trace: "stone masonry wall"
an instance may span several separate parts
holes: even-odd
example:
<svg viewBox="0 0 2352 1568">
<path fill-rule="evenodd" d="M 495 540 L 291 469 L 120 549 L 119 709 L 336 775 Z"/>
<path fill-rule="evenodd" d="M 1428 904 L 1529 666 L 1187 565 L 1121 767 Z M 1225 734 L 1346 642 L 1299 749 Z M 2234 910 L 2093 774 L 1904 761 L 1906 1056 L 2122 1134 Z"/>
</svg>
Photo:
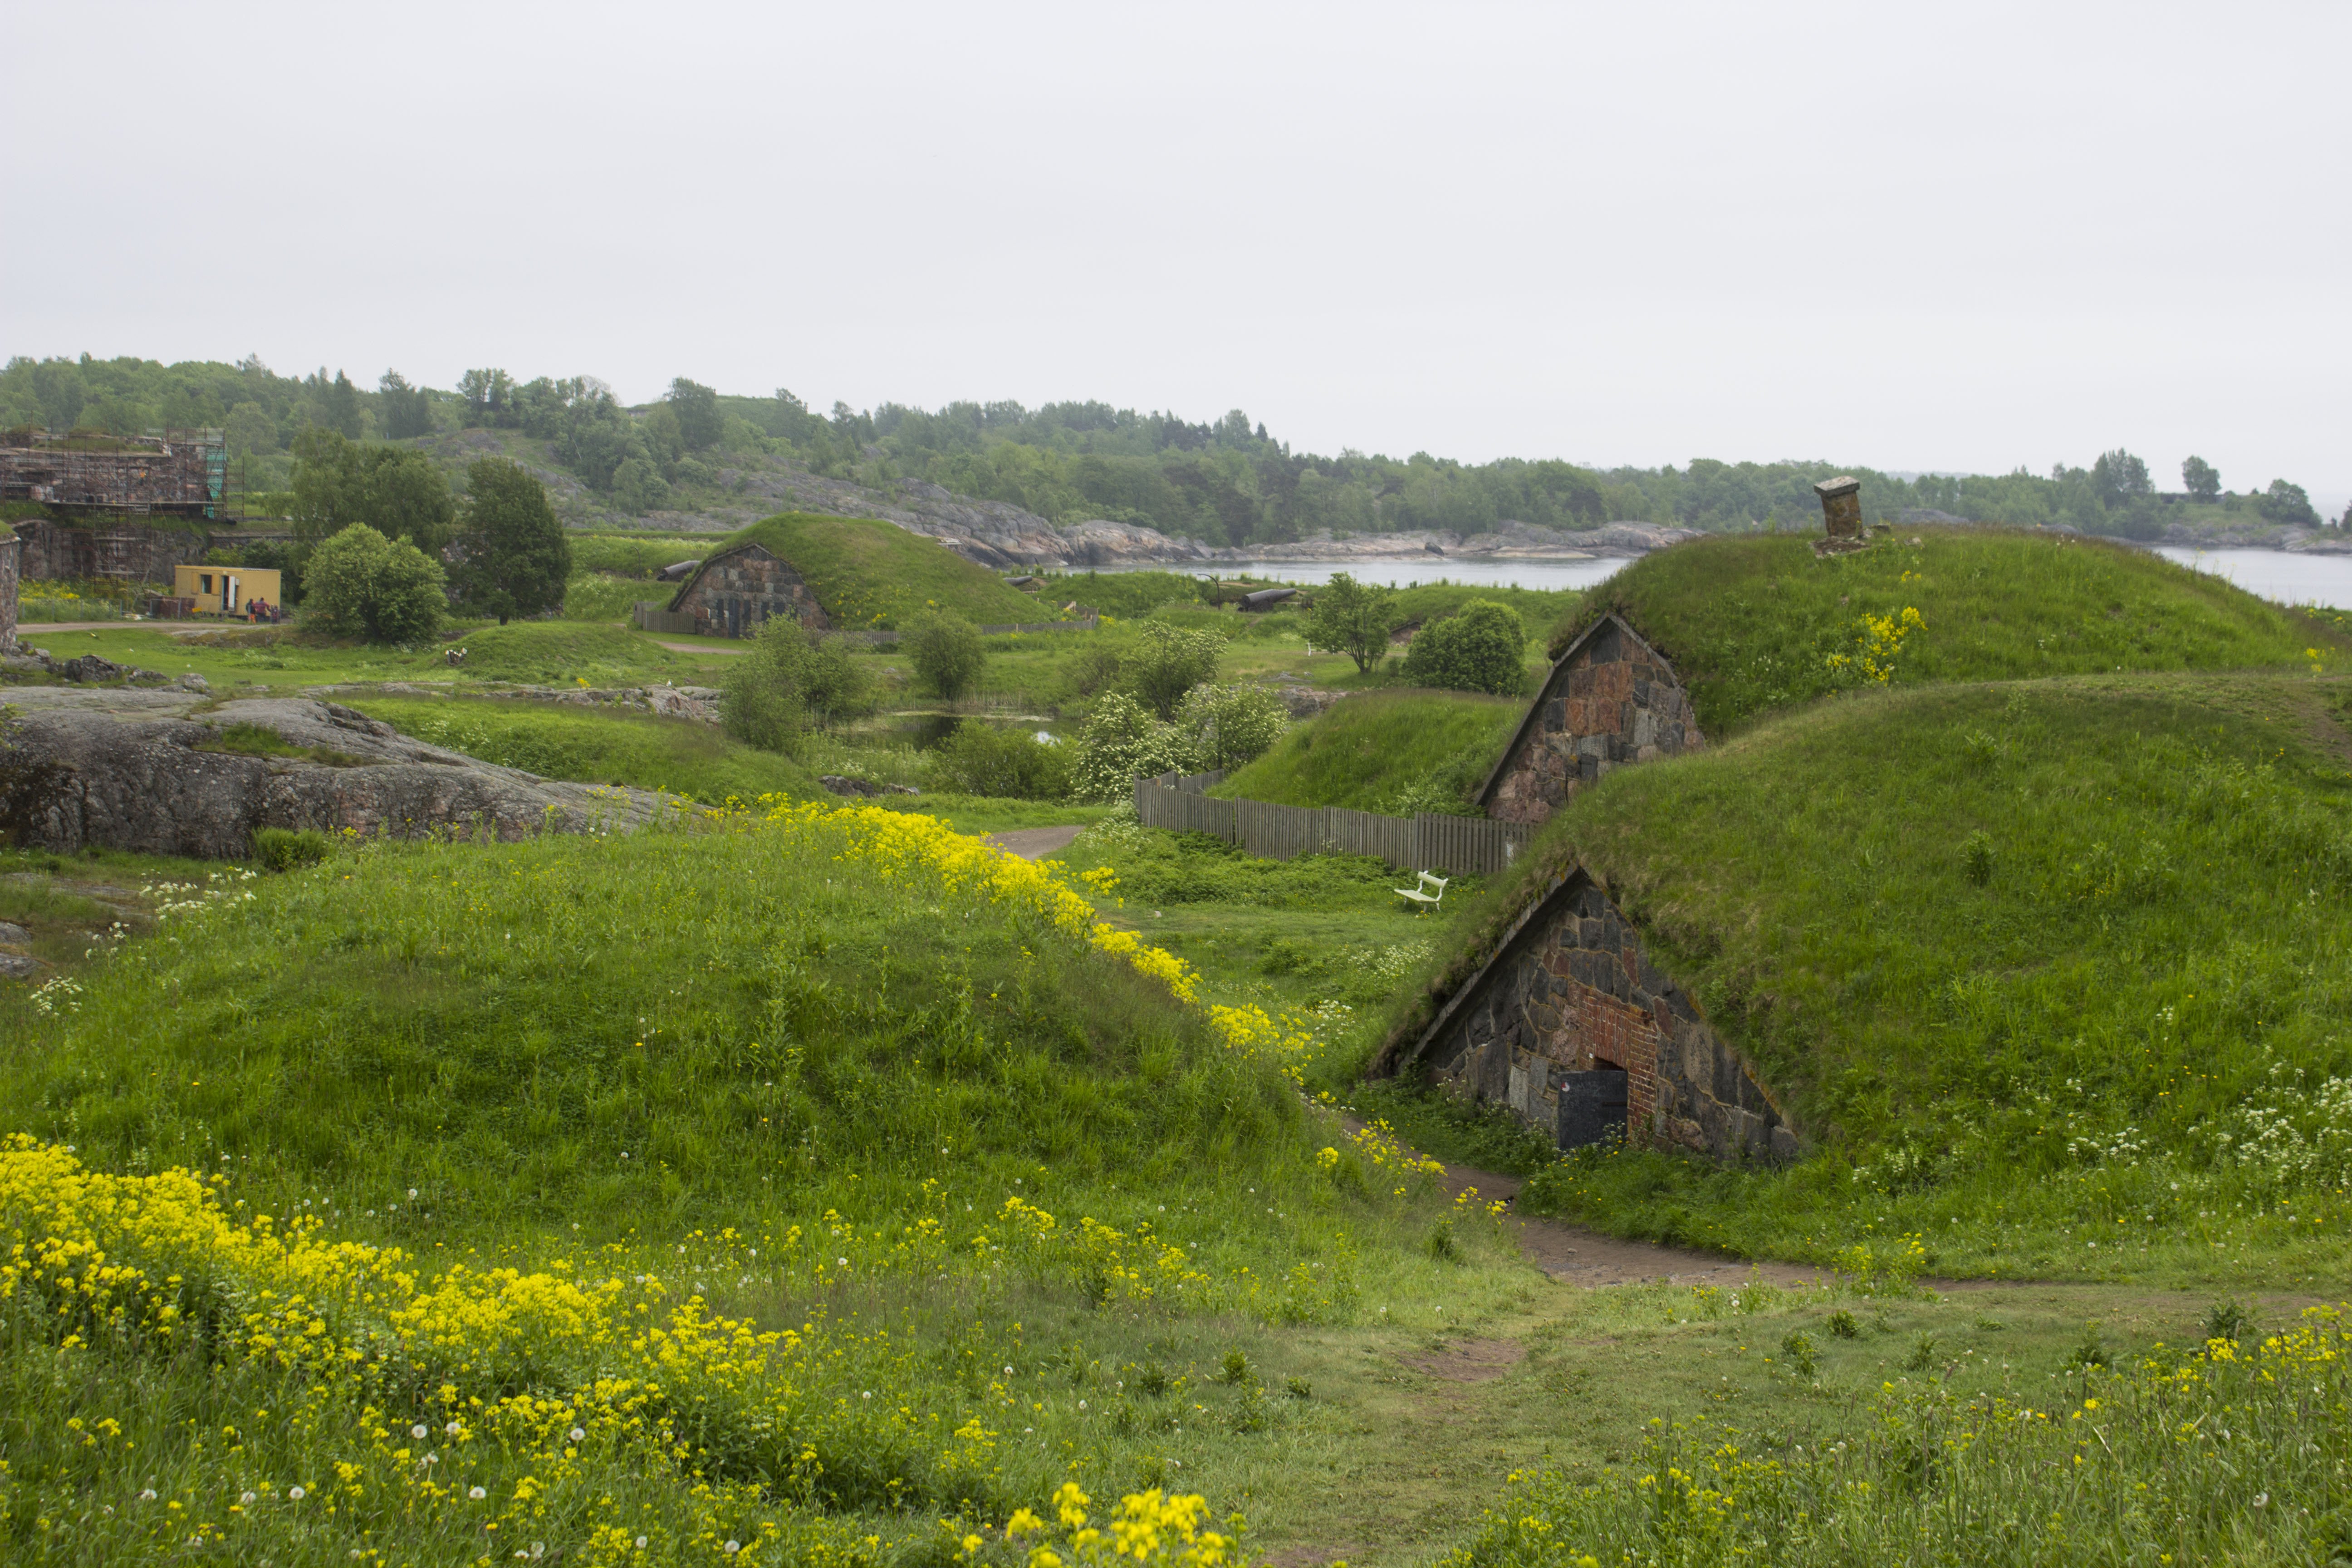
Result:
<svg viewBox="0 0 2352 1568">
<path fill-rule="evenodd" d="M 0 655 L 15 654 L 20 584 L 19 563 L 23 547 L 8 524 L 0 521 Z"/>
<path fill-rule="evenodd" d="M 46 518 L 29 518 L 13 525 L 22 542 L 17 568 L 22 580 L 86 579 L 124 571 L 134 580 L 170 584 L 175 565 L 202 562 L 211 543 L 203 529 L 154 528 L 120 518 L 93 519 L 86 527 L 63 523 Z"/>
<path fill-rule="evenodd" d="M 1546 821 L 1583 784 L 1595 781 L 1614 767 L 1697 749 L 1705 743 L 1685 694 L 1670 665 L 1618 617 L 1606 615 L 1564 652 L 1479 797 L 1490 818 L 1531 824 Z"/>
<path fill-rule="evenodd" d="M 1715 1033 L 1683 991 L 1648 961 L 1636 930 L 1581 870 L 1570 874 L 1523 915 L 1492 959 L 1456 995 L 1399 1065 L 1456 1092 L 1503 1103 L 1566 1148 L 1598 1141 L 1622 1102 L 1623 1136 L 1633 1146 L 1678 1148 L 1724 1160 L 1793 1160 L 1800 1148 L 1794 1129 L 1741 1055 Z"/>
<path fill-rule="evenodd" d="M 756 543 L 709 559 L 668 606 L 672 612 L 694 616 L 699 635 L 733 637 L 753 636 L 765 620 L 781 615 L 810 629 L 829 629 L 830 622 L 813 591 L 796 569 Z"/>
</svg>

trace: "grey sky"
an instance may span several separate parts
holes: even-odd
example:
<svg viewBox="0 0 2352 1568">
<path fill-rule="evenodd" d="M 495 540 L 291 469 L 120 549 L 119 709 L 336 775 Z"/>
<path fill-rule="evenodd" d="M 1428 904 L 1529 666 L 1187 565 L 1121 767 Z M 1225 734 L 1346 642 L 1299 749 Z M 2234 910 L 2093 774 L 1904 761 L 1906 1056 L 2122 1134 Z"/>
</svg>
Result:
<svg viewBox="0 0 2352 1568">
<path fill-rule="evenodd" d="M 2347 61 L 2352 5 L 1953 5 L 721 6 L 14 6 L 0 187 L 0 353 L 264 359 L 281 371 L 341 366 L 369 384 L 386 365 L 445 387 L 469 365 L 602 376 L 635 401 L 682 373 L 737 393 L 790 387 L 813 404 L 1093 397 L 1207 418 L 1238 405 L 1301 447 L 1638 462 L 1814 455 L 1902 468 L 2038 469 L 2128 445 L 2170 486 L 2191 450 L 2216 463 L 2231 489 L 2292 477 L 2339 511 L 2352 489 Z"/>
</svg>

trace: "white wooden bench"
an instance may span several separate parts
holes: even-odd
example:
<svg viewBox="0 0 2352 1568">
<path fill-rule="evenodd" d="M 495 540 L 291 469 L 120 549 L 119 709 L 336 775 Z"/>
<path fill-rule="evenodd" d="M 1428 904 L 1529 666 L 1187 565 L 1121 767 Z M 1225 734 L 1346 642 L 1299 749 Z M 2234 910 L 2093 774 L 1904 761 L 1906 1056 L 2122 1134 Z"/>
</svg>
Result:
<svg viewBox="0 0 2352 1568">
<path fill-rule="evenodd" d="M 1439 878 L 1427 871 L 1418 873 L 1417 884 L 1412 889 L 1392 889 L 1401 898 L 1425 910 L 1440 907 L 1448 879 Z M 1433 886 L 1434 893 L 1429 889 Z"/>
</svg>

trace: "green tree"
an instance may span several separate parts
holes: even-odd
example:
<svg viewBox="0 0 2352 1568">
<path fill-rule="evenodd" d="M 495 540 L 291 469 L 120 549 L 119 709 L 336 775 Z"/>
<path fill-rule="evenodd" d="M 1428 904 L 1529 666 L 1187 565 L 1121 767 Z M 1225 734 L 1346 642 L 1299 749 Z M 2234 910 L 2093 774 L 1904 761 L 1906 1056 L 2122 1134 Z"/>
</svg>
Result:
<svg viewBox="0 0 2352 1568">
<path fill-rule="evenodd" d="M 2303 487 L 2278 478 L 2255 499 L 2256 510 L 2265 521 L 2287 525 L 2315 528 L 2321 525 L 2321 521 Z"/>
<path fill-rule="evenodd" d="M 643 456 L 633 456 L 621 460 L 613 472 L 611 489 L 614 502 L 623 511 L 640 516 L 667 506 L 670 499 L 670 489 L 653 463 Z"/>
<path fill-rule="evenodd" d="M 1264 754 L 1280 737 L 1288 723 L 1288 714 L 1281 701 L 1265 688 L 1255 684 L 1200 685 L 1185 694 L 1177 709 L 1172 723 L 1189 751 L 1192 766 L 1197 770 L 1238 768 Z"/>
<path fill-rule="evenodd" d="M 367 525 L 355 522 L 316 545 L 304 567 L 305 622 L 334 636 L 353 637 L 371 643 L 415 643 L 431 636 L 439 624 L 445 605 L 445 575 L 441 565 L 407 542 L 391 540 Z"/>
<path fill-rule="evenodd" d="M 1385 654 L 1390 634 L 1400 618 L 1392 594 L 1387 588 L 1358 583 L 1350 574 L 1335 573 L 1328 583 L 1316 593 L 1314 610 L 1308 625 L 1308 640 L 1321 648 L 1344 650 L 1352 658 L 1360 673 L 1369 671 Z"/>
<path fill-rule="evenodd" d="M 762 625 L 747 656 L 731 662 L 722 683 L 721 722 L 730 734 L 756 748 L 796 755 L 813 726 L 852 717 L 873 707 L 870 679 L 835 639 L 820 637 L 790 620 L 777 616 Z"/>
<path fill-rule="evenodd" d="M 513 616 L 530 616 L 561 605 L 571 570 L 571 547 L 540 480 L 521 465 L 504 458 L 484 458 L 468 468 L 468 496 L 457 541 L 462 557 L 455 575 L 460 601 L 476 613 L 495 616 L 502 626 Z"/>
<path fill-rule="evenodd" d="M 467 427 L 512 426 L 518 419 L 514 403 L 516 387 L 512 377 L 503 369 L 476 369 L 466 372 L 460 378 L 457 389 L 466 405 L 464 422 Z"/>
<path fill-rule="evenodd" d="M 677 419 L 682 444 L 687 451 L 703 451 L 718 445 L 724 434 L 724 422 L 715 389 L 679 376 L 672 382 L 667 401 Z"/>
<path fill-rule="evenodd" d="M 339 431 L 348 439 L 358 440 L 365 432 L 356 388 L 344 372 L 339 370 L 331 383 L 326 382 L 322 369 L 316 379 L 325 424 Z"/>
<path fill-rule="evenodd" d="M 1507 605 L 1494 601 L 1475 599 L 1466 601 L 1454 615 L 1426 624 L 1413 637 L 1403 664 L 1403 675 L 1415 684 L 1508 696 L 1521 695 L 1526 685 L 1525 652 L 1527 636 L 1521 617 Z"/>
<path fill-rule="evenodd" d="M 2221 479 L 2218 470 L 2200 457 L 2191 456 L 2182 463 L 2181 475 L 2185 489 L 2191 499 L 2200 502 L 2211 503 L 2221 494 Z"/>
<path fill-rule="evenodd" d="M 232 454 L 242 457 L 276 450 L 278 443 L 275 424 L 259 405 L 247 401 L 236 404 L 229 412 L 225 427 L 225 438 Z"/>
<path fill-rule="evenodd" d="M 329 537 L 353 523 L 363 523 L 388 537 L 403 539 L 429 554 L 437 555 L 454 535 L 457 508 L 446 477 L 425 454 L 415 449 L 350 441 L 339 431 L 313 425 L 303 429 L 294 443 L 296 463 L 292 479 L 296 536 L 308 543 Z"/>
<path fill-rule="evenodd" d="M 2153 485 L 2145 461 L 2124 449 L 2118 448 L 2103 454 L 2095 460 L 2090 472 L 2092 485 L 2101 504 L 2109 508 L 2121 507 L 2131 498 L 2153 493 Z"/>
<path fill-rule="evenodd" d="M 387 369 L 379 380 L 379 395 L 383 411 L 384 434 L 393 440 L 408 439 L 430 434 L 433 429 L 430 396 L 423 388 L 412 386 L 398 372 Z"/>
<path fill-rule="evenodd" d="M 1125 686 L 1161 720 L 1170 719 L 1187 691 L 1213 679 L 1226 643 L 1216 630 L 1183 628 L 1152 620 L 1140 625 L 1140 645 L 1123 660 Z"/>
<path fill-rule="evenodd" d="M 978 628 L 960 616 L 941 611 L 923 617 L 901 638 L 918 675 L 933 692 L 950 700 L 961 697 L 977 685 L 984 666 L 985 654 Z"/>
</svg>

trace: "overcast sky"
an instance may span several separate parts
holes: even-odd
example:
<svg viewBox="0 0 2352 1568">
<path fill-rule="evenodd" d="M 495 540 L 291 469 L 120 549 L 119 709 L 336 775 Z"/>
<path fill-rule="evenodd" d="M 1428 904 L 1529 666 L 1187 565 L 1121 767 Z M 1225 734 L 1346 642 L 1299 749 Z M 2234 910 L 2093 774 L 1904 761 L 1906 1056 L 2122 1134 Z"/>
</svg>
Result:
<svg viewBox="0 0 2352 1568">
<path fill-rule="evenodd" d="M 468 366 L 601 376 L 635 402 L 684 374 L 734 393 L 791 388 L 813 405 L 1096 398 L 1207 419 L 1237 405 L 1300 448 L 1643 463 L 1813 456 L 1896 469 L 2040 470 L 2122 444 L 2147 458 L 2168 489 L 2192 451 L 2240 489 L 2285 475 L 2339 511 L 2352 490 L 2351 5 L 258 5 L 12 6 L 0 178 L 0 353 L 236 359 L 450 384 Z"/>
</svg>

